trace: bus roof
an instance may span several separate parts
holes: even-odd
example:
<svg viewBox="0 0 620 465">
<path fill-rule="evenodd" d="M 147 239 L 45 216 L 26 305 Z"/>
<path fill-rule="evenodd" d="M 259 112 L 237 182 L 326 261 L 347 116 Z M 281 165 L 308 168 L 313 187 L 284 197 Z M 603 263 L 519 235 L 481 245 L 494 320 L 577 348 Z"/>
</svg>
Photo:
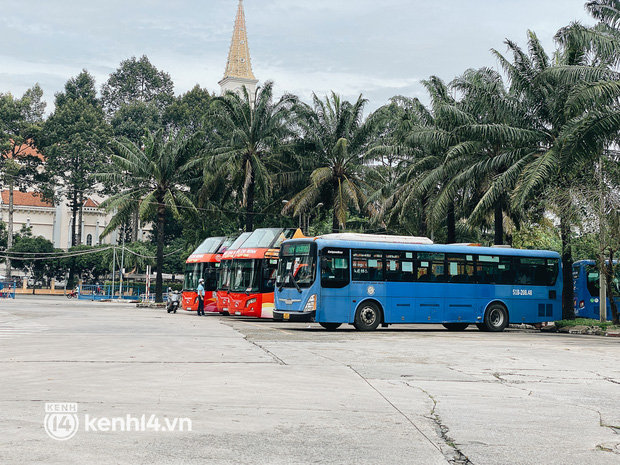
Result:
<svg viewBox="0 0 620 465">
<path fill-rule="evenodd" d="M 331 240 L 354 241 L 374 242 L 393 243 L 416 244 L 433 244 L 434 242 L 430 239 L 426 237 L 407 236 L 385 235 L 377 235 L 357 233 L 332 233 L 330 234 L 325 234 L 317 237 L 317 238 Z"/>
<path fill-rule="evenodd" d="M 291 228 L 287 229 L 281 228 L 262 228 L 254 230 L 243 244 L 243 248 L 261 249 L 274 248 L 278 248 L 283 240 L 293 238 L 296 234 L 298 230 Z"/>
<path fill-rule="evenodd" d="M 346 240 L 325 238 L 326 235 L 310 239 L 320 244 L 322 249 L 323 247 L 371 249 L 384 248 L 390 250 L 406 250 L 427 252 L 454 253 L 477 255 L 506 256 L 523 256 L 553 258 L 560 258 L 559 253 L 553 251 L 522 249 L 471 246 L 467 245 L 425 244 L 390 242 L 385 242 L 374 240 Z M 290 241 L 301 242 L 304 239 L 294 239 Z"/>
</svg>

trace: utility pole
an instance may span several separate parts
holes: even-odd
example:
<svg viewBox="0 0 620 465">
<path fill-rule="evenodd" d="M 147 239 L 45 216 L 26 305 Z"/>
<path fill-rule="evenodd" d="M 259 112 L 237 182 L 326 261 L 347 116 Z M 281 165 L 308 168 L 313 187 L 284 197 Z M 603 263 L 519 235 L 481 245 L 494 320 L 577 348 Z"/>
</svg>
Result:
<svg viewBox="0 0 620 465">
<path fill-rule="evenodd" d="M 606 299 L 607 301 L 606 290 L 605 247 L 606 243 L 604 222 L 605 200 L 603 189 L 603 178 L 602 171 L 603 163 L 602 150 L 599 155 L 599 199 L 599 219 L 600 247 L 599 282 L 599 316 L 601 323 L 606 321 L 607 310 Z"/>
<path fill-rule="evenodd" d="M 116 250 L 116 246 L 113 246 L 113 261 L 112 280 L 112 287 L 111 298 L 114 299 L 115 293 L 115 270 Z"/>
<path fill-rule="evenodd" d="M 120 299 L 122 299 L 123 282 L 124 260 L 125 237 L 126 234 L 124 226 L 123 228 L 123 232 L 122 251 L 121 258 L 120 275 L 119 296 Z"/>
</svg>

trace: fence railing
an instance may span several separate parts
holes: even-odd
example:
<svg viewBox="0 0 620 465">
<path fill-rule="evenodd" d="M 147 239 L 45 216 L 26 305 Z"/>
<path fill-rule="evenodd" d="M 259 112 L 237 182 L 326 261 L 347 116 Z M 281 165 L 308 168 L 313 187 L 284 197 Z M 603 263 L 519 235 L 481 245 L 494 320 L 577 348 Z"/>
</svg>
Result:
<svg viewBox="0 0 620 465">
<path fill-rule="evenodd" d="M 10 298 L 15 299 L 15 296 L 16 282 L 10 281 L 0 281 L 0 298 Z"/>
<path fill-rule="evenodd" d="M 136 300 L 140 300 L 141 296 L 145 291 L 145 287 L 137 286 L 123 286 L 122 291 L 122 295 L 120 295 L 120 285 L 115 285 L 113 290 L 111 285 L 82 285 L 78 294 L 79 299 L 88 300 L 104 300 L 115 299 Z"/>
</svg>

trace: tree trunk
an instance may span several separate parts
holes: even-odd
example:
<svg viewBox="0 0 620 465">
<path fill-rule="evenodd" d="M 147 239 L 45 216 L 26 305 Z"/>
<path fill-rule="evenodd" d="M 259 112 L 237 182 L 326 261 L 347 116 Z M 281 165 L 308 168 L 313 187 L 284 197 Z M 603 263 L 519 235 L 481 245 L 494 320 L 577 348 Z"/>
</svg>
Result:
<svg viewBox="0 0 620 465">
<path fill-rule="evenodd" d="M 419 235 L 423 237 L 427 237 L 428 233 L 428 225 L 426 213 L 426 209 L 428 202 L 428 198 L 427 194 L 424 194 L 421 199 L 420 212 Z"/>
<path fill-rule="evenodd" d="M 155 298 L 155 302 L 163 302 L 163 260 L 164 238 L 164 234 L 165 216 L 166 208 L 163 202 L 163 196 L 158 200 L 157 215 L 157 242 L 156 265 L 156 277 Z"/>
<path fill-rule="evenodd" d="M 132 242 L 136 242 L 138 240 L 139 220 L 139 206 L 132 214 Z"/>
<path fill-rule="evenodd" d="M 83 213 L 83 209 L 84 201 L 83 192 L 80 192 L 79 197 L 79 204 L 78 231 L 78 238 L 77 245 L 81 245 L 83 243 L 84 239 L 82 236 Z"/>
<path fill-rule="evenodd" d="M 613 281 L 614 277 L 613 256 L 614 254 L 612 248 L 609 251 L 609 262 L 605 265 L 606 269 L 605 275 L 606 281 L 606 285 L 607 295 L 609 302 L 612 317 L 612 321 L 613 325 L 620 325 L 620 321 L 618 313 L 618 308 L 616 302 L 614 298 Z"/>
<path fill-rule="evenodd" d="M 7 242 L 7 249 L 10 250 L 13 245 L 14 221 L 13 223 L 14 203 L 14 197 L 13 195 L 14 183 L 12 178 L 10 178 L 8 186 L 9 190 L 9 206 L 8 219 Z M 6 267 L 7 275 L 10 279 L 11 275 L 11 262 L 8 257 L 6 260 Z"/>
<path fill-rule="evenodd" d="M 456 234 L 454 202 L 451 202 L 448 208 L 447 217 L 447 242 L 448 244 L 456 242 Z"/>
<path fill-rule="evenodd" d="M 562 319 L 569 320 L 573 320 L 575 319 L 572 267 L 573 263 L 572 258 L 571 237 L 570 224 L 568 218 L 564 215 L 560 215 L 560 229 L 562 245 L 562 252 L 561 256 L 562 264 L 562 278 L 563 282 L 562 305 Z"/>
<path fill-rule="evenodd" d="M 494 208 L 494 245 L 503 245 L 503 215 L 502 204 L 499 200 Z"/>
<path fill-rule="evenodd" d="M 254 227 L 254 208 L 255 186 L 253 179 L 248 187 L 246 203 L 246 232 L 252 232 Z"/>
<path fill-rule="evenodd" d="M 77 204 L 78 206 L 77 192 L 75 189 L 72 194 L 72 203 L 71 207 L 72 215 L 71 240 L 71 246 L 73 247 L 77 245 L 76 225 L 77 219 Z"/>
</svg>

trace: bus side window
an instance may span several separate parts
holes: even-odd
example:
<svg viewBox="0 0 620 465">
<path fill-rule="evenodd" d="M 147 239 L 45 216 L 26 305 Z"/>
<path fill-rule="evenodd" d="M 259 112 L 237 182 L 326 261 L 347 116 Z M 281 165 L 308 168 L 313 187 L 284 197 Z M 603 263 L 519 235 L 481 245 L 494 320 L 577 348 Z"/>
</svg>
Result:
<svg viewBox="0 0 620 465">
<path fill-rule="evenodd" d="M 397 282 L 401 281 L 400 272 L 401 267 L 400 266 L 399 254 L 390 253 L 386 253 L 385 258 L 385 276 L 387 281 Z"/>
<path fill-rule="evenodd" d="M 325 255 L 321 256 L 320 261 L 321 286 L 325 288 L 341 288 L 346 287 L 349 283 L 349 273 L 350 273 L 348 257 L 348 252 L 344 252 L 341 256 L 333 256 Z"/>
<path fill-rule="evenodd" d="M 353 251 L 352 256 L 353 278 L 354 281 L 383 281 L 384 272 L 383 259 L 383 253 L 374 251 L 359 250 L 357 251 Z"/>
</svg>

